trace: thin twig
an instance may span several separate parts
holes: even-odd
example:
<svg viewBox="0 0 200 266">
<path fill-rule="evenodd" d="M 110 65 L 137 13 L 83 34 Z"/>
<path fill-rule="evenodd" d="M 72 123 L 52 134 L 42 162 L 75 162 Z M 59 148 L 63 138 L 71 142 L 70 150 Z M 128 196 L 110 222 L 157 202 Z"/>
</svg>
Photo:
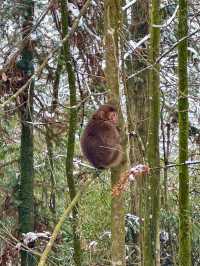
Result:
<svg viewBox="0 0 200 266">
<path fill-rule="evenodd" d="M 77 18 L 74 22 L 72 26 L 71 31 L 64 37 L 59 46 L 52 50 L 46 57 L 43 62 L 37 69 L 35 72 L 21 88 L 14 94 L 3 103 L 0 106 L 0 110 L 2 107 L 2 109 L 11 101 L 15 99 L 22 93 L 35 77 L 40 75 L 42 71 L 48 62 L 53 56 L 63 45 L 74 33 L 78 26 L 79 22 L 81 18 L 85 13 L 91 1 L 92 0 L 87 0 L 80 12 L 78 17 Z"/>
<path fill-rule="evenodd" d="M 185 161 L 187 162 L 176 164 L 169 164 L 164 166 L 158 167 L 150 168 L 151 170 L 158 169 L 165 169 L 169 168 L 182 166 L 185 165 L 196 165 L 200 164 L 200 161 Z"/>
<path fill-rule="evenodd" d="M 200 31 L 199 27 L 198 29 L 194 31 L 188 35 L 182 38 L 178 41 L 170 48 L 158 58 L 154 64 L 151 64 L 144 68 L 129 76 L 127 79 L 130 79 L 138 75 L 146 70 L 153 68 L 154 66 L 160 62 L 163 57 L 164 57 L 172 51 L 178 46 L 178 44 L 186 39 L 188 39 L 194 35 L 198 32 Z"/>
<path fill-rule="evenodd" d="M 55 241 L 57 237 L 65 220 L 72 210 L 75 207 L 81 196 L 91 183 L 92 183 L 93 179 L 91 178 L 90 180 L 89 178 L 77 193 L 73 200 L 72 200 L 70 204 L 65 210 L 59 220 L 59 221 L 55 227 L 50 239 L 40 259 L 38 266 L 42 266 L 46 264 L 45 263 Z"/>
<path fill-rule="evenodd" d="M 19 48 L 17 50 L 13 55 L 12 55 L 8 62 L 7 62 L 2 70 L 3 71 L 5 70 L 6 72 L 6 68 L 9 67 L 9 66 L 13 60 L 20 52 L 23 48 L 24 47 L 24 43 L 37 28 L 48 13 L 48 12 L 52 6 L 52 5 L 54 1 L 55 0 L 52 0 L 49 4 L 47 8 L 46 9 L 37 20 L 35 24 L 33 26 L 30 32 L 21 40 L 14 45 Z"/>
</svg>

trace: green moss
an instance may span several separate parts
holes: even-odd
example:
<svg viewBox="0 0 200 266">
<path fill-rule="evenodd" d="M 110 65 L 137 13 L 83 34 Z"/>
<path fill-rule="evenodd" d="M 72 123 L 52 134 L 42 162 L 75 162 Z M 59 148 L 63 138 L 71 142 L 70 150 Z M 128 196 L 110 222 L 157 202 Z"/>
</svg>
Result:
<svg viewBox="0 0 200 266">
<path fill-rule="evenodd" d="M 25 99 L 23 107 L 20 109 L 21 113 L 21 136 L 20 159 L 20 169 L 21 167 L 20 181 L 19 198 L 20 202 L 19 207 L 19 229 L 21 233 L 25 233 L 29 232 L 34 231 L 34 214 L 33 183 L 34 174 L 33 167 L 33 127 L 31 123 L 25 123 L 28 122 L 32 122 L 33 112 L 33 96 L 34 84 L 33 81 L 30 85 L 29 90 L 26 90 L 24 93 L 23 99 Z M 21 53 L 21 59 L 18 63 L 18 67 L 28 76 L 31 76 L 33 73 L 33 61 L 32 63 L 33 56 L 31 48 L 25 46 Z M 23 38 L 27 36 L 31 30 L 31 25 L 28 32 L 24 30 L 25 25 L 28 24 L 32 25 L 33 15 L 33 8 L 34 4 L 32 0 L 23 1 L 23 8 L 22 17 L 24 21 L 22 28 Z M 34 257 L 29 253 L 22 251 L 21 254 L 21 266 L 31 265 L 30 266 L 35 264 Z"/>
<path fill-rule="evenodd" d="M 157 265 L 159 260 L 159 224 L 160 202 L 160 173 L 159 168 L 160 164 L 159 143 L 159 133 L 160 111 L 160 79 L 159 75 L 160 68 L 159 63 L 156 63 L 157 58 L 158 60 L 160 49 L 160 29 L 152 26 L 160 24 L 160 0 L 152 0 L 151 17 L 150 37 L 149 56 L 149 62 L 155 66 L 149 71 L 149 99 L 150 105 L 149 120 L 147 154 L 147 159 L 148 163 L 151 168 L 157 168 L 157 170 L 152 170 L 150 174 L 146 186 L 147 191 L 146 202 L 145 228 L 144 239 L 144 266 Z"/>
<path fill-rule="evenodd" d="M 70 92 L 70 105 L 69 118 L 70 116 L 69 123 L 69 127 L 67 143 L 67 147 L 66 170 L 66 174 L 70 197 L 71 201 L 76 196 L 76 192 L 74 179 L 73 174 L 73 163 L 75 144 L 75 136 L 77 124 L 77 109 L 73 107 L 77 105 L 76 96 L 76 91 L 75 76 L 72 59 L 70 52 L 70 45 L 68 39 L 63 45 L 63 57 L 65 61 L 66 70 L 68 75 L 69 88 Z M 76 266 L 81 266 L 81 255 L 82 255 L 79 235 L 77 234 L 78 220 L 78 203 L 75 209 L 74 207 L 72 213 L 73 217 L 72 226 L 73 230 L 73 234 L 74 242 L 73 240 L 74 248 L 74 259 Z M 68 31 L 68 14 L 66 2 L 60 0 L 61 12 L 61 16 L 62 36 L 63 38 L 67 35 Z"/>
<path fill-rule="evenodd" d="M 179 114 L 178 118 L 179 124 L 179 163 L 185 163 L 188 159 L 188 135 L 189 131 L 188 114 L 188 78 L 187 69 L 188 55 L 187 50 L 188 42 L 186 38 L 178 44 L 178 69 L 179 81 L 178 106 Z M 179 232 L 179 265 L 183 266 L 187 266 L 191 265 L 191 255 L 190 224 L 189 199 L 189 184 L 188 165 L 183 165 L 179 167 Z M 187 36 L 188 32 L 187 18 L 188 14 L 187 9 L 187 0 L 179 0 L 179 19 L 178 30 L 179 40 L 184 37 Z"/>
<path fill-rule="evenodd" d="M 126 131 L 120 106 L 119 79 L 119 33 L 121 22 L 121 0 L 106 0 L 104 5 L 105 37 L 105 51 L 106 67 L 105 74 L 108 91 L 109 92 L 108 97 L 109 101 L 115 104 L 118 106 L 119 120 L 119 128 L 121 129 L 122 145 L 125 152 L 124 153 L 123 162 L 117 168 L 112 170 L 111 177 L 112 187 L 118 181 L 122 173 L 126 170 L 127 165 L 126 148 L 127 138 L 125 134 Z M 112 257 L 112 265 L 125 266 L 125 247 L 124 249 L 125 241 L 124 216 L 124 198 L 121 194 L 121 196 L 112 198 L 111 217 L 111 221 L 112 243 L 111 247 Z"/>
</svg>

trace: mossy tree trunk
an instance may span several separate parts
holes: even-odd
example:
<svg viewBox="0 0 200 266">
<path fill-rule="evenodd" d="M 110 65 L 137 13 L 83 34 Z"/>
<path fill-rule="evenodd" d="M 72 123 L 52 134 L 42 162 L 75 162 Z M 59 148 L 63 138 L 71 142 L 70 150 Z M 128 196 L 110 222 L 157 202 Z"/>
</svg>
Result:
<svg viewBox="0 0 200 266">
<path fill-rule="evenodd" d="M 129 80 L 125 80 L 128 121 L 129 141 L 130 147 L 129 154 L 129 158 L 131 166 L 140 163 L 144 163 L 144 159 L 147 139 L 148 119 L 148 72 L 147 70 Z M 148 24 L 149 14 L 148 7 L 149 1 L 139 0 L 133 5 L 131 12 L 131 25 L 129 25 L 129 33 L 131 40 L 138 41 L 142 39 L 148 32 Z M 141 222 L 143 217 L 144 219 L 145 191 L 144 177 L 139 177 L 131 186 L 131 212 L 139 217 Z M 145 47 L 141 47 L 134 53 L 129 55 L 129 56 L 125 61 L 127 77 L 146 67 L 147 63 L 146 58 L 147 50 Z M 136 245 L 140 247 L 140 254 L 136 254 L 137 260 L 140 255 L 140 262 L 142 266 L 143 250 L 143 236 L 144 232 L 142 223 L 140 223 L 140 233 L 138 236 L 137 243 L 130 243 L 130 247 Z M 129 260 L 131 264 L 135 258 L 132 255 Z"/>
<path fill-rule="evenodd" d="M 58 93 L 59 95 L 59 89 L 60 77 L 62 70 L 63 66 L 62 57 L 62 51 L 61 49 L 60 54 L 58 58 L 57 67 L 56 66 L 55 76 L 53 84 L 53 94 L 51 108 L 52 112 L 55 112 L 59 104 Z"/>
<path fill-rule="evenodd" d="M 20 177 L 19 198 L 20 202 L 19 209 L 19 229 L 20 233 L 25 233 L 29 232 L 34 231 L 34 209 L 33 186 L 34 169 L 33 166 L 33 124 L 32 126 L 33 118 L 33 95 L 34 83 L 32 82 L 29 86 L 23 93 L 23 96 L 20 96 L 21 102 L 20 112 L 21 118 L 21 138 L 20 161 L 20 166 L 21 170 Z M 32 50 L 31 41 L 30 37 L 26 37 L 30 34 L 32 28 L 34 11 L 34 2 L 31 0 L 23 0 L 21 4 L 22 8 L 22 37 L 24 41 L 24 47 L 21 53 L 21 60 L 16 63 L 22 73 L 26 81 L 33 73 L 33 55 Z M 21 266 L 29 266 L 34 265 L 34 258 L 31 253 L 22 250 L 21 255 Z"/>
<path fill-rule="evenodd" d="M 119 127 L 121 131 L 123 150 L 124 148 L 123 160 L 119 167 L 117 167 L 111 171 L 111 179 L 112 187 L 117 183 L 122 173 L 126 170 L 127 166 L 126 146 L 127 140 L 125 133 L 126 132 L 123 118 L 120 106 L 119 81 L 119 33 L 121 21 L 121 2 L 118 0 L 105 0 L 105 11 L 104 15 L 105 29 L 105 48 L 106 68 L 105 73 L 109 94 L 109 102 L 114 103 L 118 107 L 119 119 Z M 125 238 L 124 215 L 124 197 L 122 193 L 119 197 L 112 197 L 111 208 L 111 221 L 112 243 L 111 252 L 112 260 L 111 265 L 125 266 Z"/>
<path fill-rule="evenodd" d="M 179 87 L 178 109 L 179 113 L 178 117 L 179 125 L 179 163 L 185 163 L 188 159 L 188 106 L 189 108 L 188 99 L 188 90 L 187 57 L 187 38 L 178 44 L 178 65 Z M 187 266 L 191 265 L 191 254 L 190 231 L 190 219 L 189 196 L 189 184 L 188 165 L 183 165 L 179 167 L 179 217 L 180 221 L 179 226 L 179 265 L 183 266 Z M 178 26 L 179 40 L 184 37 L 187 36 L 188 32 L 187 18 L 188 14 L 187 9 L 187 0 L 179 0 L 179 21 Z"/>
<path fill-rule="evenodd" d="M 67 181 L 69 189 L 70 199 L 73 200 L 76 194 L 75 184 L 73 174 L 73 163 L 75 144 L 75 137 L 77 122 L 77 111 L 76 107 L 77 103 L 76 98 L 76 83 L 75 76 L 72 59 L 70 51 L 70 46 L 69 41 L 66 41 L 63 46 L 63 58 L 65 62 L 66 66 L 66 70 L 68 75 L 69 88 L 70 92 L 70 111 L 69 127 L 67 143 L 66 171 Z M 80 239 L 78 233 L 78 203 L 75 208 L 72 209 L 73 220 L 72 224 L 73 228 L 74 257 L 75 265 L 80 266 L 81 264 L 81 250 Z M 65 1 L 60 0 L 61 13 L 62 37 L 66 36 L 68 32 L 68 11 L 67 6 Z"/>
<path fill-rule="evenodd" d="M 148 109 L 147 91 L 148 85 L 148 71 L 143 71 L 142 73 L 126 81 L 126 92 L 128 120 L 128 125 L 129 133 L 135 133 L 130 135 L 129 139 L 131 144 L 130 151 L 130 163 L 140 163 L 144 161 L 144 150 L 142 150 L 146 147 L 147 137 L 147 131 Z M 148 32 L 148 1 L 138 0 L 132 8 L 132 25 L 134 26 L 129 26 L 129 31 L 131 39 L 136 42 L 142 39 Z M 147 66 L 146 53 L 147 52 L 145 46 L 140 48 L 141 54 L 137 51 L 129 56 L 125 61 L 127 73 L 127 77 L 140 70 L 145 68 Z"/>
<path fill-rule="evenodd" d="M 47 165 L 48 167 L 50 172 L 50 176 L 51 190 L 50 194 L 49 207 L 51 211 L 53 220 L 55 221 L 56 207 L 56 182 L 54 173 L 54 169 L 53 152 L 53 144 L 51 138 L 51 131 L 49 127 L 49 125 L 44 126 L 46 127 L 45 138 L 46 138 L 47 154 L 48 157 L 47 162 L 48 160 Z"/>
<path fill-rule="evenodd" d="M 147 147 L 147 158 L 149 165 L 152 169 L 148 177 L 147 185 L 146 200 L 145 228 L 144 241 L 144 265 L 147 266 L 160 265 L 159 231 L 159 224 L 160 202 L 160 171 L 159 136 L 160 107 L 160 86 L 159 69 L 160 71 L 159 63 L 156 63 L 157 58 L 159 57 L 160 41 L 160 28 L 152 26 L 160 24 L 160 0 L 152 0 L 151 7 L 150 35 L 149 56 L 149 62 L 154 65 L 149 74 L 149 102 L 150 106 L 149 115 L 149 121 Z"/>
</svg>

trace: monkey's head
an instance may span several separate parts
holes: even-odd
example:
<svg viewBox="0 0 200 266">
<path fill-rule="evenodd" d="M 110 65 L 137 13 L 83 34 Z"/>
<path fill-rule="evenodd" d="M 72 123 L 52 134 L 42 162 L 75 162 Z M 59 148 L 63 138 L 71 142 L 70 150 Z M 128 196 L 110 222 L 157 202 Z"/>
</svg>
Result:
<svg viewBox="0 0 200 266">
<path fill-rule="evenodd" d="M 114 106 L 109 104 L 104 104 L 106 105 L 101 105 L 99 109 L 93 114 L 92 119 L 98 120 L 109 121 L 113 123 L 113 124 L 117 124 L 118 122 L 118 117 L 117 110 Z"/>
</svg>

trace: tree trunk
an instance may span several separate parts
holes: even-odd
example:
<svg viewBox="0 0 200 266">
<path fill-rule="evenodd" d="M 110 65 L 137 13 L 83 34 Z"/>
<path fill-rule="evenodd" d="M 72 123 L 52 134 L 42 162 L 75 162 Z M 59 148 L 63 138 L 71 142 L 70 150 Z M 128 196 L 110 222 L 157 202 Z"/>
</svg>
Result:
<svg viewBox="0 0 200 266">
<path fill-rule="evenodd" d="M 33 114 L 33 94 L 34 84 L 35 83 L 31 82 L 30 86 L 24 91 L 22 96 L 20 96 L 22 106 L 20 107 L 21 123 L 21 138 L 20 161 L 21 173 L 20 180 L 19 201 L 20 199 L 19 212 L 19 229 L 20 233 L 34 232 L 34 214 L 33 181 L 34 174 L 33 165 L 33 128 L 32 124 Z M 33 73 L 33 56 L 30 37 L 27 37 L 32 29 L 34 9 L 34 2 L 31 0 L 24 0 L 22 4 L 23 9 L 22 12 L 23 25 L 22 26 L 22 35 L 24 42 L 24 47 L 21 53 L 21 60 L 17 62 L 17 64 L 23 75 L 26 81 Z M 34 257 L 29 252 L 23 251 L 21 253 L 21 266 L 29 266 L 34 265 Z"/>
<path fill-rule="evenodd" d="M 50 194 L 49 207 L 52 214 L 52 217 L 55 223 L 55 221 L 56 215 L 55 217 L 56 211 L 56 182 L 54 173 L 54 169 L 53 152 L 53 144 L 51 139 L 51 135 L 49 125 L 45 125 L 46 129 L 45 135 L 46 141 L 47 151 L 48 161 L 47 165 L 49 169 L 50 173 L 50 178 L 51 190 Z"/>
<path fill-rule="evenodd" d="M 145 230 L 144 239 L 144 265 L 147 266 L 160 265 L 159 231 L 159 224 L 160 202 L 160 171 L 159 136 L 160 107 L 160 88 L 159 69 L 160 71 L 159 63 L 155 63 L 159 55 L 160 41 L 160 28 L 153 27 L 152 25 L 156 25 L 160 24 L 160 0 L 152 0 L 151 9 L 151 20 L 150 37 L 149 58 L 149 62 L 154 65 L 150 71 L 149 76 L 149 101 L 150 105 L 149 118 L 149 122 L 147 146 L 147 158 L 150 168 L 152 169 L 148 178 L 146 189 L 147 189 L 146 198 Z"/>
<path fill-rule="evenodd" d="M 75 137 L 77 122 L 77 110 L 75 106 L 77 105 L 76 98 L 76 84 L 74 71 L 72 67 L 73 64 L 70 52 L 70 48 L 69 41 L 66 41 L 63 46 L 63 55 L 65 60 L 67 75 L 68 73 L 68 78 L 70 94 L 70 118 L 67 145 L 66 171 L 66 173 L 68 186 L 69 188 L 70 199 L 73 200 L 76 195 L 75 183 L 73 175 L 73 162 L 75 143 Z M 72 227 L 73 226 L 74 260 L 76 265 L 79 266 L 81 265 L 81 250 L 80 239 L 78 233 L 78 203 L 72 211 L 73 219 Z M 61 12 L 62 37 L 66 36 L 68 32 L 68 11 L 67 6 L 65 1 L 60 0 Z"/>
<path fill-rule="evenodd" d="M 119 115 L 119 128 L 121 129 L 121 133 L 123 149 L 124 153 L 123 160 L 119 167 L 117 167 L 111 171 L 111 179 L 112 187 L 118 182 L 122 173 L 126 170 L 127 166 L 127 162 L 126 147 L 127 139 L 125 133 L 125 127 L 123 118 L 120 106 L 119 85 L 120 80 L 119 79 L 119 32 L 121 20 L 121 8 L 119 0 L 105 0 L 105 15 L 104 19 L 105 23 L 105 46 L 106 68 L 105 72 L 106 80 L 109 91 L 109 101 L 113 103 L 117 106 Z M 112 249 L 111 251 L 112 261 L 111 265 L 125 266 L 125 236 L 124 213 L 124 197 L 122 193 L 121 195 L 116 197 L 112 197 L 111 208 L 111 221 L 112 243 Z"/>
<path fill-rule="evenodd" d="M 178 64 L 179 86 L 179 91 L 178 106 L 179 114 L 178 118 L 179 124 L 179 164 L 185 163 L 188 159 L 188 110 L 189 106 L 188 101 L 188 88 L 187 59 L 187 38 L 178 44 Z M 179 226 L 179 265 L 183 266 L 187 266 L 191 265 L 191 254 L 190 231 L 190 223 L 189 190 L 189 184 L 188 165 L 183 165 L 179 167 L 179 217 L 180 221 Z M 187 0 L 179 0 L 179 21 L 178 26 L 179 40 L 184 37 L 188 35 L 187 16 L 188 16 L 187 7 Z"/>
<path fill-rule="evenodd" d="M 62 60 L 62 52 L 61 50 L 58 58 L 58 60 L 57 65 L 55 73 L 55 76 L 53 84 L 53 96 L 51 107 L 51 111 L 54 112 L 55 112 L 58 106 L 59 102 L 58 96 L 59 92 L 59 87 L 61 71 L 62 71 L 63 64 L 61 58 Z"/>
<path fill-rule="evenodd" d="M 129 141 L 130 147 L 129 154 L 129 158 L 131 166 L 135 164 L 144 163 L 144 159 L 147 139 L 148 119 L 148 71 L 146 70 L 137 76 L 126 81 L 126 96 L 128 120 Z M 128 263 L 132 266 L 134 262 L 138 262 L 138 256 L 142 266 L 143 250 L 143 237 L 144 233 L 142 221 L 144 217 L 145 194 L 144 187 L 144 177 L 140 177 L 131 186 L 131 212 L 139 217 L 140 217 L 140 234 L 138 234 L 138 238 L 136 243 L 130 243 L 130 247 L 136 245 L 140 248 L 140 254 L 136 254 L 137 258 L 131 256 Z M 128 25 L 131 40 L 138 41 L 148 34 L 148 20 L 149 16 L 148 7 L 148 1 L 139 0 L 133 5 L 131 15 L 132 13 L 131 25 Z M 146 57 L 147 50 L 145 47 L 141 47 L 138 51 L 128 57 L 125 62 L 126 66 L 127 76 L 137 72 L 147 66 Z"/>
</svg>

